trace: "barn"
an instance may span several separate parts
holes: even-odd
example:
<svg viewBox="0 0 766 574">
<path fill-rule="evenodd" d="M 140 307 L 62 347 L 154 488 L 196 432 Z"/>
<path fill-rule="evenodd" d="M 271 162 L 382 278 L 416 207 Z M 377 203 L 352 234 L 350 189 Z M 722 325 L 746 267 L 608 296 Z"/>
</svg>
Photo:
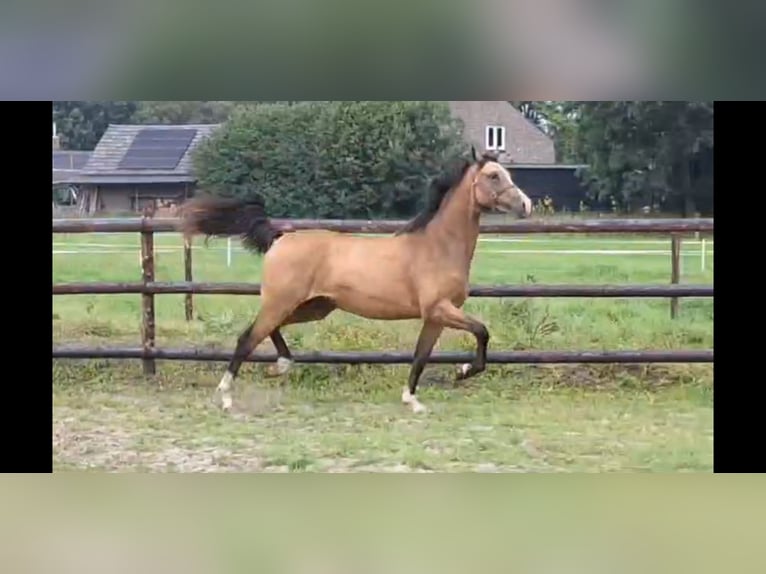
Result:
<svg viewBox="0 0 766 574">
<path fill-rule="evenodd" d="M 557 164 L 529 164 L 525 165 L 515 164 L 505 164 L 506 168 L 510 171 L 515 183 L 526 193 L 535 204 L 549 198 L 552 203 L 553 209 L 557 212 L 564 210 L 571 212 L 580 212 L 581 203 L 588 203 L 585 185 L 580 181 L 579 172 L 587 167 L 583 165 Z"/>
<path fill-rule="evenodd" d="M 219 124 L 179 125 L 111 125 L 107 129 L 85 164 L 71 182 L 76 183 L 80 191 L 78 203 L 80 212 L 89 215 L 97 213 L 120 214 L 134 214 L 150 207 L 162 211 L 183 201 L 194 194 L 196 182 L 192 167 L 192 151 L 217 128 Z"/>
<path fill-rule="evenodd" d="M 586 201 L 586 191 L 577 174 L 585 166 L 556 163 L 555 143 L 551 137 L 544 132 L 507 101 L 449 101 L 449 107 L 452 115 L 463 124 L 463 136 L 467 146 L 473 146 L 479 150 L 491 150 L 497 153 L 501 163 L 510 170 L 513 178 L 535 203 L 550 197 L 555 210 L 579 211 L 581 201 Z"/>
</svg>

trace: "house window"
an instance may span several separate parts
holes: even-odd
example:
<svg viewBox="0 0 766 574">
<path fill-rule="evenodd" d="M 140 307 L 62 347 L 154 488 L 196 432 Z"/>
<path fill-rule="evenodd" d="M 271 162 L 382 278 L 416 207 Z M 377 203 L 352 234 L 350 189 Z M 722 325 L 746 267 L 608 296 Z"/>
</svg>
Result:
<svg viewBox="0 0 766 574">
<path fill-rule="evenodd" d="M 490 150 L 505 151 L 505 126 L 487 126 L 485 132 L 485 149 Z"/>
</svg>

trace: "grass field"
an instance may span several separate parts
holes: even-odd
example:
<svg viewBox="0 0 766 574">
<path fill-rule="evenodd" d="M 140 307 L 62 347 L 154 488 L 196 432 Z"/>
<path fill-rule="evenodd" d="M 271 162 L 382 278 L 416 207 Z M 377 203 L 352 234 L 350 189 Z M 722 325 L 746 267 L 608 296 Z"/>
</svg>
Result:
<svg viewBox="0 0 766 574">
<path fill-rule="evenodd" d="M 263 378 L 264 365 L 245 364 L 235 387 L 235 413 L 223 415 L 212 399 L 225 364 L 158 362 L 157 381 L 144 381 L 139 361 L 54 361 L 54 469 L 221 471 L 712 471 L 713 365 L 650 365 L 490 366 L 485 374 L 462 384 L 453 383 L 454 366 L 429 366 L 418 394 L 430 410 L 425 416 L 415 416 L 399 401 L 408 366 L 297 366 L 283 379 Z M 470 299 L 465 308 L 485 321 L 491 333 L 490 350 L 536 349 L 585 350 L 713 348 L 713 300 L 682 299 L 679 318 L 671 320 L 666 299 Z M 671 241 L 656 237 L 530 235 L 480 243 L 472 273 L 472 284 L 541 283 L 669 283 Z M 183 295 L 157 296 L 157 346 L 212 346 L 230 351 L 239 333 L 258 309 L 258 297 L 195 295 L 195 321 L 185 322 Z M 54 296 L 53 343 L 140 344 L 140 297 L 136 295 Z M 53 282 L 140 280 L 137 234 L 53 235 Z M 417 322 L 373 322 L 336 312 L 323 322 L 289 327 L 284 333 L 292 350 L 412 350 L 418 331 Z M 209 247 L 194 246 L 195 281 L 259 281 L 260 258 L 236 249 L 228 268 L 224 241 L 211 241 Z M 179 236 L 160 233 L 156 238 L 158 281 L 184 280 Z M 684 283 L 712 283 L 713 250 L 708 244 L 704 272 L 699 243 L 687 242 L 682 257 Z M 436 350 L 474 350 L 471 336 L 446 331 Z"/>
</svg>

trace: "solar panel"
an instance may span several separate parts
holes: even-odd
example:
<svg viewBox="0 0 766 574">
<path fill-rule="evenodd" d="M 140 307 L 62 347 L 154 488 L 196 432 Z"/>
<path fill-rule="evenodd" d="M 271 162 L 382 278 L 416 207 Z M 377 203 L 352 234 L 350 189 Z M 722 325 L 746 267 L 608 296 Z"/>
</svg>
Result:
<svg viewBox="0 0 766 574">
<path fill-rule="evenodd" d="M 135 138 L 119 164 L 119 169 L 174 169 L 188 148 L 197 133 L 196 129 L 183 128 L 171 129 L 162 129 L 146 128 L 137 133 Z"/>
</svg>

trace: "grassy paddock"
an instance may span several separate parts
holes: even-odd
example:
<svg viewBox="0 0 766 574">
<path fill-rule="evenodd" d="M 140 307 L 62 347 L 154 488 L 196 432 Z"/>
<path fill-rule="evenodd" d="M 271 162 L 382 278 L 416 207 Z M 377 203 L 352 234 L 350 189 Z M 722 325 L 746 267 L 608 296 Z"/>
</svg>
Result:
<svg viewBox="0 0 766 574">
<path fill-rule="evenodd" d="M 55 361 L 54 366 L 54 462 L 57 469 L 76 468 L 170 470 L 416 471 L 421 470 L 580 471 L 623 470 L 666 471 L 712 469 L 712 365 L 491 366 L 482 376 L 458 385 L 452 383 L 453 367 L 433 365 L 426 370 L 420 396 L 431 412 L 418 418 L 398 402 L 408 366 L 298 366 L 284 379 L 263 378 L 263 365 L 246 365 L 235 388 L 235 416 L 221 415 L 211 400 L 224 364 L 158 362 L 157 382 L 144 382 L 139 361 Z M 465 309 L 486 321 L 492 335 L 490 350 L 559 349 L 564 350 L 712 348 L 713 302 L 709 299 L 682 299 L 679 319 L 670 321 L 668 299 L 537 299 L 470 299 Z M 471 276 L 472 283 L 669 283 L 670 254 L 528 254 L 520 250 L 655 250 L 669 253 L 670 239 L 659 236 L 515 235 L 516 242 L 481 242 Z M 212 346 L 230 350 L 239 332 L 258 310 L 258 297 L 195 295 L 195 321 L 184 321 L 183 295 L 157 296 L 157 346 Z M 140 340 L 140 297 L 136 295 L 54 296 L 54 343 L 138 344 Z M 139 281 L 138 234 L 54 234 L 53 281 Z M 368 321 L 336 312 L 323 322 L 289 327 L 284 333 L 293 350 L 412 350 L 417 335 L 418 323 Z M 260 258 L 235 249 L 231 268 L 226 265 L 225 241 L 212 240 L 208 246 L 194 245 L 195 281 L 259 281 Z M 183 280 L 183 256 L 177 234 L 157 234 L 157 280 Z M 713 251 L 709 244 L 704 273 L 701 269 L 701 245 L 688 241 L 684 248 L 682 283 L 712 283 Z M 472 350 L 475 344 L 468 335 L 447 331 L 436 350 Z M 665 239 L 667 244 L 639 243 Z"/>
</svg>

